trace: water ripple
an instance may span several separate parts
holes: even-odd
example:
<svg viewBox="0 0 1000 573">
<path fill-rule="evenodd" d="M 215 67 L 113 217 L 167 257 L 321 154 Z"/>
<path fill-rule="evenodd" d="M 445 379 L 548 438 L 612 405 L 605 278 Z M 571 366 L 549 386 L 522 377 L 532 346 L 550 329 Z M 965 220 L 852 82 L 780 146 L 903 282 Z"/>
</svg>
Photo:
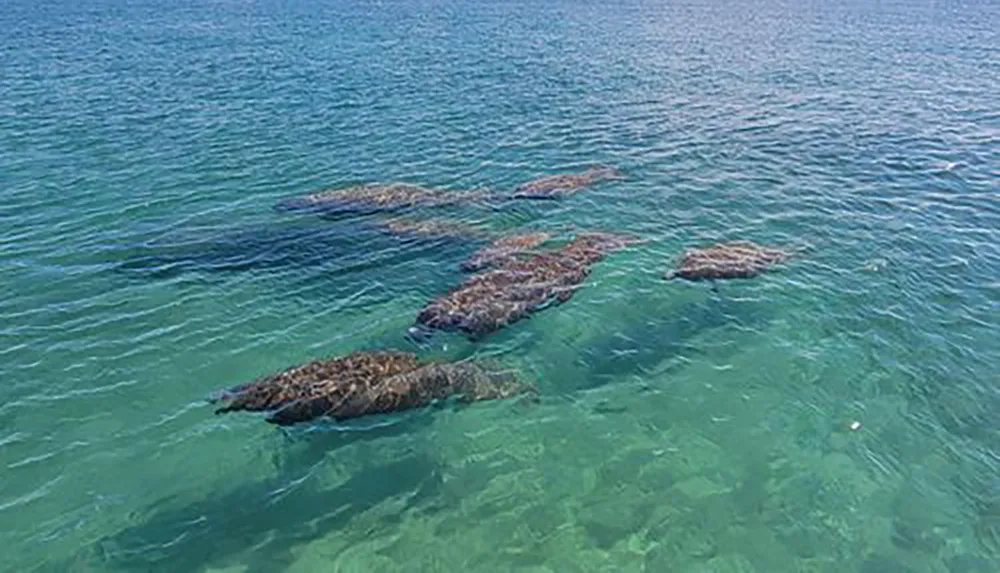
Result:
<svg viewBox="0 0 1000 573">
<path fill-rule="evenodd" d="M 663 4 L 414 2 L 302 4 L 212 2 L 52 5 L 15 0 L 0 13 L 5 79 L 0 85 L 0 398 L 0 527 L 12 570 L 202 570 L 252 563 L 250 570 L 361 568 L 368 570 L 486 568 L 814 571 L 995 571 L 1000 563 L 1000 504 L 996 327 L 1000 301 L 1000 121 L 994 99 L 1000 85 L 1000 20 L 989 2 L 802 5 L 773 0 L 727 5 L 696 0 Z M 594 187 L 559 202 L 465 207 L 443 212 L 490 230 L 586 228 L 640 233 L 649 243 L 607 257 L 570 301 L 476 343 L 445 335 L 419 350 L 404 337 L 420 306 L 463 279 L 457 265 L 480 243 L 460 240 L 402 240 L 379 231 L 374 217 L 335 220 L 276 212 L 272 206 L 290 196 L 359 183 L 405 181 L 440 189 L 506 192 L 538 176 L 579 170 L 595 163 L 616 165 L 628 179 Z M 452 358 L 491 357 L 517 369 L 543 390 L 539 405 L 498 404 L 417 413 L 368 428 L 317 426 L 281 434 L 256 417 L 214 417 L 205 399 L 211 391 L 322 356 L 387 346 Z M 662 274 L 687 246 L 738 238 L 804 250 L 781 270 L 758 280 L 706 285 L 661 281 Z"/>
</svg>

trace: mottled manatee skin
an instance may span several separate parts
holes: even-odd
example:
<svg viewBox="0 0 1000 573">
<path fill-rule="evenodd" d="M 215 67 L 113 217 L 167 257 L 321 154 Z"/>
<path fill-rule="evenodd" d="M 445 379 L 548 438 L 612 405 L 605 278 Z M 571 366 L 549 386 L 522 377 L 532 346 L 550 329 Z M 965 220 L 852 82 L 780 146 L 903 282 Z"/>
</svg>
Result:
<svg viewBox="0 0 1000 573">
<path fill-rule="evenodd" d="M 418 314 L 416 324 L 419 328 L 461 332 L 475 340 L 514 323 L 543 308 L 568 301 L 590 273 L 591 267 L 605 257 L 607 253 L 624 247 L 635 242 L 634 238 L 609 234 L 586 234 L 578 237 L 562 248 L 541 253 L 524 260 L 511 261 L 501 267 L 473 275 L 446 293 L 429 302 Z"/>
<path fill-rule="evenodd" d="M 466 402 L 507 398 L 532 390 L 509 373 L 490 372 L 476 363 L 422 363 L 413 354 L 397 352 L 356 352 L 343 357 L 314 361 L 219 393 L 213 399 L 224 404 L 216 410 L 217 414 L 238 411 L 261 411 L 269 413 L 268 422 L 279 425 L 290 425 L 323 417 L 344 420 L 401 411 L 428 405 L 436 401 L 451 398 Z"/>
<path fill-rule="evenodd" d="M 393 211 L 415 207 L 429 207 L 467 203 L 485 200 L 490 195 L 485 191 L 465 191 L 461 192 L 428 188 L 406 183 L 392 183 L 390 184 L 368 184 L 329 190 L 281 200 L 274 206 L 277 211 L 297 211 L 316 212 L 326 214 L 364 214 Z"/>
<path fill-rule="evenodd" d="M 537 199 L 546 200 L 559 199 L 577 192 L 582 189 L 603 181 L 624 179 L 625 175 L 615 167 L 602 166 L 590 169 L 582 173 L 552 175 L 539 178 L 517 186 L 512 197 L 520 199 Z"/>
<path fill-rule="evenodd" d="M 679 278 L 693 281 L 742 278 L 753 278 L 766 272 L 789 257 L 790 253 L 778 249 L 763 247 L 747 241 L 733 241 L 715 244 L 709 247 L 690 249 L 684 252 L 679 259 L 675 269 L 666 272 L 663 277 L 668 280 Z"/>
<path fill-rule="evenodd" d="M 513 235 L 500 238 L 480 249 L 461 264 L 460 269 L 465 272 L 477 272 L 492 267 L 498 267 L 515 260 L 517 256 L 537 247 L 552 237 L 547 233 L 540 232 Z"/>
</svg>

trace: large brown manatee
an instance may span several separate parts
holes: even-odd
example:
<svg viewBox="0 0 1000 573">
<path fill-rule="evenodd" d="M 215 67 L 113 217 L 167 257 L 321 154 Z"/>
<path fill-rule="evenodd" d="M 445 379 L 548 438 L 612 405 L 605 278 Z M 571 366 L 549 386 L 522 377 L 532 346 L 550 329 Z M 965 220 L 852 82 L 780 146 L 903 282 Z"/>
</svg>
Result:
<svg viewBox="0 0 1000 573">
<path fill-rule="evenodd" d="M 451 398 L 464 402 L 507 398 L 534 390 L 510 373 L 490 370 L 481 365 L 469 362 L 455 363 L 420 362 L 413 354 L 390 351 L 358 352 L 331 359 L 314 361 L 219 393 L 212 400 L 225 403 L 216 410 L 216 414 L 237 411 L 261 411 L 269 413 L 267 421 L 280 425 L 289 425 L 326 416 L 339 421 L 377 414 L 389 413 L 425 406 L 437 401 Z"/>
<path fill-rule="evenodd" d="M 591 233 L 577 236 L 573 241 L 558 249 L 538 254 L 523 260 L 512 260 L 498 268 L 475 274 L 453 289 L 428 303 L 418 314 L 415 325 L 410 330 L 410 335 L 418 340 L 427 336 L 433 330 L 460 331 L 472 339 L 477 339 L 524 318 L 550 304 L 568 301 L 590 273 L 591 267 L 610 252 L 634 243 L 638 239 L 620 235 Z"/>
</svg>

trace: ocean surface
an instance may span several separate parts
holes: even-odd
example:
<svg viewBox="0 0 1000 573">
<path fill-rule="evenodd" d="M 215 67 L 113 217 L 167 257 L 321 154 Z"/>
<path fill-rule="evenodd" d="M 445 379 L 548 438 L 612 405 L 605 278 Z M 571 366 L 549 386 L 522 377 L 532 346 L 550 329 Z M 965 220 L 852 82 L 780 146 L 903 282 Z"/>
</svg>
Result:
<svg viewBox="0 0 1000 573">
<path fill-rule="evenodd" d="M 6 0 L 0 10 L 0 568 L 10 572 L 621 571 L 724 573 L 995 573 L 1000 567 L 1000 9 L 995 0 L 746 1 L 240 1 Z M 274 209 L 285 198 L 348 185 L 402 181 L 442 190 L 509 190 L 541 175 L 578 172 L 594 164 L 613 165 L 628 175 L 562 199 L 442 210 L 493 234 L 529 230 L 628 232 L 648 240 L 600 261 L 576 296 L 477 342 L 441 333 L 420 347 L 405 336 L 421 306 L 464 278 L 457 265 L 483 243 L 475 239 L 406 239 L 381 232 L 371 216 L 331 218 Z M 386 347 L 449 360 L 491 358 L 539 387 L 539 399 L 447 405 L 350 423 L 319 422 L 280 430 L 256 413 L 213 414 L 212 392 L 318 358 Z M 661 279 L 685 248 L 744 239 L 799 251 L 786 265 L 757 278 L 708 284 Z"/>
</svg>

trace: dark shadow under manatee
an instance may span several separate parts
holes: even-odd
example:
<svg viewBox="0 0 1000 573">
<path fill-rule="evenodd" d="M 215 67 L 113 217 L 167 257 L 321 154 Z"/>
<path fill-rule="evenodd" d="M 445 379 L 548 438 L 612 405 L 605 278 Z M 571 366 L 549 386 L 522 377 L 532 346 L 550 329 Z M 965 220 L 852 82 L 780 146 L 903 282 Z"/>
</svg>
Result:
<svg viewBox="0 0 1000 573">
<path fill-rule="evenodd" d="M 188 277 L 198 280 L 210 280 L 214 277 L 227 278 L 246 273 L 265 279 L 280 280 L 283 296 L 345 301 L 364 295 L 357 305 L 386 302 L 408 292 L 416 285 L 451 282 L 458 273 L 458 265 L 484 241 L 449 237 L 414 238 L 393 236 L 379 229 L 374 221 L 329 222 L 315 219 L 305 225 L 299 223 L 226 230 L 195 241 L 149 244 L 113 257 L 121 261 L 113 272 L 127 279 L 146 281 Z"/>
<path fill-rule="evenodd" d="M 380 231 L 375 221 L 359 220 L 332 223 L 320 220 L 306 224 L 282 224 L 225 230 L 211 236 L 192 241 L 164 242 L 144 245 L 123 256 L 118 271 L 153 278 L 167 278 L 187 272 L 209 273 L 275 270 L 290 268 L 322 268 L 341 269 L 364 268 L 409 256 L 426 257 L 433 254 L 440 259 L 453 258 L 456 254 L 446 249 L 420 250 L 421 246 L 429 242 L 395 237 Z M 437 238 L 436 246 L 464 247 L 468 241 L 456 240 L 449 241 Z"/>
<path fill-rule="evenodd" d="M 195 572 L 210 567 L 223 567 L 240 564 L 249 565 L 248 572 L 271 572 L 285 570 L 294 559 L 292 550 L 298 546 L 344 528 L 359 514 L 392 497 L 406 495 L 408 508 L 433 506 L 440 493 L 441 474 L 433 458 L 422 455 L 411 455 L 391 462 L 365 467 L 338 486 L 324 487 L 308 475 L 309 466 L 304 458 L 286 460 L 285 469 L 273 478 L 243 485 L 225 493 L 184 506 L 159 510 L 150 507 L 151 517 L 145 522 L 98 541 L 76 560 L 76 564 L 131 571 Z M 307 456 L 330 453 L 315 444 L 303 453 Z M 389 526 L 396 521 L 394 515 L 371 527 Z M 368 531 L 346 531 L 342 534 L 363 537 Z M 292 471 L 293 462 L 300 475 Z"/>
<path fill-rule="evenodd" d="M 643 375 L 662 362 L 674 357 L 704 354 L 704 349 L 692 344 L 692 340 L 706 332 L 733 325 L 750 330 L 763 330 L 775 315 L 767 304 L 756 301 L 738 300 L 723 293 L 713 294 L 707 299 L 672 309 L 669 314 L 644 313 L 621 327 L 614 328 L 582 350 L 580 359 L 586 367 L 589 376 L 572 388 L 560 389 L 568 392 L 589 389 L 601 386 L 614 379 L 632 375 Z"/>
<path fill-rule="evenodd" d="M 418 260 L 436 268 L 455 267 L 490 238 L 486 235 L 479 237 L 441 236 L 421 237 L 410 234 L 395 236 L 385 228 L 386 216 L 324 212 L 319 216 L 261 222 L 192 233 L 181 230 L 169 237 L 125 247 L 114 246 L 105 256 L 119 275 L 148 280 L 172 279 L 187 274 L 213 275 L 227 273 L 305 271 L 314 274 L 327 271 L 337 273 L 337 279 L 361 271 L 372 271 L 372 276 L 359 277 L 357 282 L 363 285 L 393 272 L 392 267 Z M 433 210 L 439 218 L 442 212 L 459 221 L 481 220 L 484 210 L 492 213 L 490 220 L 501 223 L 501 227 L 519 227 L 527 221 L 546 216 L 546 210 L 522 209 L 523 203 L 507 199 L 486 202 L 462 209 Z M 423 209 L 405 208 L 393 213 L 419 220 L 429 214 Z M 356 292 L 356 288 L 346 288 L 347 293 Z"/>
<path fill-rule="evenodd" d="M 336 531 L 359 540 L 380 529 L 396 525 L 397 515 L 389 515 L 359 531 L 347 527 L 356 516 L 395 496 L 407 495 L 406 509 L 433 512 L 456 501 L 452 495 L 442 490 L 439 462 L 433 454 L 414 453 L 411 438 L 425 430 L 442 409 L 463 409 L 471 406 L 445 401 L 424 408 L 340 424 L 323 422 L 275 431 L 274 476 L 240 485 L 186 505 L 178 505 L 173 498 L 162 499 L 137 513 L 150 516 L 145 521 L 93 542 L 67 561 L 46 564 L 40 571 L 114 570 L 158 572 L 199 571 L 209 568 L 248 564 L 247 573 L 281 572 L 293 562 L 295 548 Z M 400 452 L 400 457 L 391 462 L 368 465 L 356 471 L 344 484 L 324 488 L 312 474 L 318 468 L 348 457 L 365 461 L 371 448 L 390 448 Z M 356 444 L 363 447 L 353 452 L 344 448 Z"/>
</svg>

